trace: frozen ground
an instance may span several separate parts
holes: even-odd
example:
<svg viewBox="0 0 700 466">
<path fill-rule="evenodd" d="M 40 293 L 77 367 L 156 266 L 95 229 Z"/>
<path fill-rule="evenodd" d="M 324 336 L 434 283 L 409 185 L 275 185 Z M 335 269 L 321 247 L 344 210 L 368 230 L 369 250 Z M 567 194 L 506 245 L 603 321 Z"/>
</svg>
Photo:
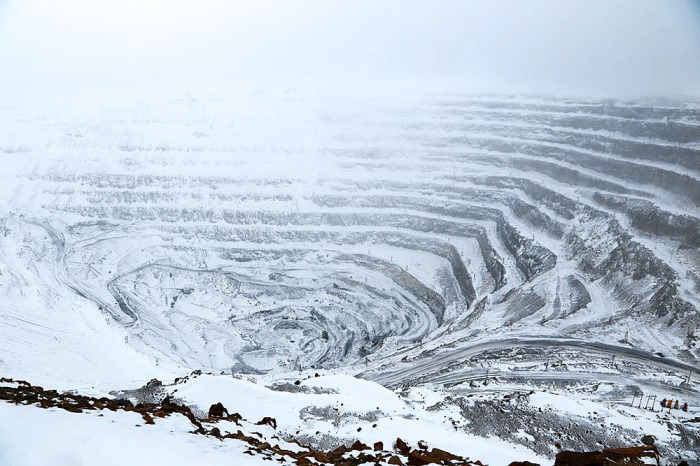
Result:
<svg viewBox="0 0 700 466">
<path fill-rule="evenodd" d="M 213 400 L 252 418 L 261 415 L 277 417 L 285 434 L 314 442 L 321 433 L 328 445 L 358 438 L 369 444 L 399 436 L 494 464 L 531 458 L 546 464 L 559 448 L 594 449 L 610 443 L 635 444 L 644 433 L 656 435 L 668 459 L 698 459 L 697 422 L 680 422 L 698 416 L 700 249 L 700 109 L 692 102 L 630 102 L 491 96 L 435 95 L 404 101 L 325 100 L 292 92 L 235 99 L 185 99 L 117 106 L 84 112 L 6 104 L 1 109 L 0 152 L 4 166 L 0 179 L 0 374 L 52 388 L 96 395 L 138 388 L 154 377 L 168 382 L 198 369 L 224 375 L 202 377 L 177 388 L 186 401 L 203 406 Z M 111 427 L 95 427 L 103 418 L 4 405 L 0 427 L 10 432 L 10 423 L 44 419 L 46 434 L 61 439 L 63 424 L 85 432 L 87 444 L 104 429 L 129 430 L 128 436 L 153 435 L 153 442 L 169 442 L 161 425 L 127 429 L 120 413 Z M 286 393 L 265 388 L 319 372 L 325 389 L 342 379 L 342 390 L 335 394 Z M 386 399 L 387 408 L 356 407 L 336 419 L 325 417 L 346 395 L 359 401 Z M 213 465 L 232 445 L 209 451 L 206 438 L 183 443 L 181 459 L 206 449 Z M 690 412 L 658 413 L 658 401 L 667 397 L 690 403 Z M 25 464 L 44 464 L 61 450 L 30 451 Z M 657 397 L 656 412 L 630 406 L 633 396 Z M 0 446 L 0 455 L 17 455 L 24 444 L 9 440 Z"/>
</svg>

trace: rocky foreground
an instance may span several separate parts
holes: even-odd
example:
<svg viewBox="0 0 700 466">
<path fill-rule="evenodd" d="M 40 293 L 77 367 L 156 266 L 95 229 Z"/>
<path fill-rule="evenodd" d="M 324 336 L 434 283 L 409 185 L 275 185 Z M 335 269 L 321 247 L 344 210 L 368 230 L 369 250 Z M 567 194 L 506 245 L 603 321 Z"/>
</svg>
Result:
<svg viewBox="0 0 700 466">
<path fill-rule="evenodd" d="M 281 438 L 277 430 L 277 421 L 272 417 L 264 417 L 256 422 L 249 421 L 237 413 L 231 412 L 220 402 L 211 405 L 206 416 L 197 416 L 192 408 L 167 395 L 158 402 L 133 402 L 128 398 L 98 398 L 43 388 L 22 380 L 0 378 L 0 399 L 11 403 L 45 409 L 56 408 L 74 413 L 82 413 L 86 411 L 104 411 L 135 413 L 141 416 L 145 425 L 154 425 L 158 420 L 171 416 L 184 416 L 191 424 L 191 434 L 213 437 L 222 441 L 234 441 L 246 444 L 244 454 L 282 463 L 303 465 L 326 464 L 351 466 L 365 464 L 412 465 L 438 464 L 445 465 L 483 465 L 481 461 L 473 460 L 436 448 L 430 448 L 426 442 L 419 441 L 416 449 L 398 437 L 391 448 L 386 450 L 383 442 L 377 441 L 371 447 L 358 440 L 349 445 L 342 445 L 327 451 L 316 449 L 293 438 Z M 643 446 L 616 448 L 605 448 L 600 451 L 586 452 L 560 451 L 556 456 L 554 466 L 647 464 L 646 459 L 660 465 L 661 456 L 652 436 L 645 436 Z M 161 392 L 162 383 L 154 379 L 141 389 L 132 393 L 140 398 L 151 397 Z M 509 466 L 539 466 L 529 461 L 513 461 Z M 694 422 L 700 422 L 698 417 Z"/>
</svg>

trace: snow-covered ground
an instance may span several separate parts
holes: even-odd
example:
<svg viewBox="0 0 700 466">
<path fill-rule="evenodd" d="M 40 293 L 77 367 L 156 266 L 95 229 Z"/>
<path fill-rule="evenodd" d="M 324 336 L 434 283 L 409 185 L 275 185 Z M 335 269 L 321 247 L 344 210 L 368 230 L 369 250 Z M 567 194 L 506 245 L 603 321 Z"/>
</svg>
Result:
<svg viewBox="0 0 700 466">
<path fill-rule="evenodd" d="M 292 93 L 229 99 L 185 99 L 144 102 L 85 111 L 6 105 L 0 111 L 0 337 L 0 376 L 24 379 L 41 386 L 99 396 L 140 387 L 153 377 L 168 382 L 199 369 L 215 373 L 174 386 L 176 396 L 204 410 L 216 400 L 247 418 L 276 417 L 284 434 L 310 441 L 319 435 L 330 445 L 354 440 L 389 445 L 399 436 L 495 465 L 515 460 L 550 461 L 558 448 L 597 448 L 597 440 L 635 442 L 645 433 L 656 435 L 669 458 L 693 458 L 698 424 L 679 422 L 697 416 L 700 345 L 700 194 L 698 141 L 697 106 L 691 103 L 617 102 L 493 96 L 428 96 L 391 102 L 344 99 L 333 101 Z M 173 419 L 133 429 L 131 413 L 77 414 L 0 404 L 0 464 L 68 464 L 119 461 L 138 464 L 139 448 L 80 448 L 116 434 L 144 447 L 157 443 L 176 464 L 205 451 L 212 465 L 242 449 L 231 442 L 193 436 Z M 662 414 L 627 406 L 637 394 L 686 400 L 692 410 Z M 528 421 L 511 433 L 501 429 L 504 394 L 524 393 L 515 410 Z M 51 443 L 33 450 L 16 434 L 40 421 Z M 547 423 L 558 426 L 562 418 L 592 426 L 556 441 Z M 290 393 L 268 387 L 299 378 L 308 392 Z M 601 423 L 619 426 L 620 436 L 584 434 L 603 431 Z M 85 434 L 66 449 L 70 430 Z M 614 383 L 614 396 L 602 389 Z"/>
</svg>

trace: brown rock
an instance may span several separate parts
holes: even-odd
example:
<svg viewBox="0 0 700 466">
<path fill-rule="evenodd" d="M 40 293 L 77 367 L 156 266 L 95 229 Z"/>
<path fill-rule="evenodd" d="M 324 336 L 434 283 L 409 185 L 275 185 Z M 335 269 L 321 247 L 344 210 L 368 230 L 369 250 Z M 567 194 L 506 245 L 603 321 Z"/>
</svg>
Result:
<svg viewBox="0 0 700 466">
<path fill-rule="evenodd" d="M 463 458 L 459 456 L 455 455 L 443 450 L 437 448 L 433 448 L 430 452 L 430 456 L 434 458 L 438 459 L 442 461 L 454 461 L 463 460 Z M 522 465 L 525 466 L 527 465 Z"/>
<path fill-rule="evenodd" d="M 230 412 L 226 409 L 221 402 L 217 402 L 216 404 L 212 404 L 209 410 L 208 415 L 209 418 L 219 418 L 228 417 Z"/>
<path fill-rule="evenodd" d="M 261 421 L 256 422 L 256 425 L 267 425 L 271 426 L 275 430 L 277 426 L 277 422 L 275 418 L 265 416 Z M 229 418 L 232 416 L 228 416 Z"/>
<path fill-rule="evenodd" d="M 340 446 L 331 451 L 330 450 L 327 454 L 328 458 L 332 458 L 330 459 L 336 460 L 342 457 L 345 453 L 349 451 L 349 449 L 343 445 L 340 445 Z M 321 453 L 323 452 L 318 452 Z"/>
<path fill-rule="evenodd" d="M 643 458 L 654 458 L 659 465 L 660 455 L 657 448 L 653 445 L 644 445 L 644 446 L 620 448 L 612 448 L 604 449 L 603 453 L 606 458 L 610 460 L 625 463 L 639 462 Z"/>
<path fill-rule="evenodd" d="M 601 466 L 606 464 L 606 459 L 602 452 L 597 451 L 589 452 L 584 452 L 562 451 L 556 455 L 554 466 Z"/>
<path fill-rule="evenodd" d="M 268 450 L 272 447 L 271 446 L 269 443 L 265 442 L 262 442 L 258 444 L 256 448 L 258 452 L 262 452 L 263 451 Z"/>
<path fill-rule="evenodd" d="M 438 464 L 441 462 L 439 459 L 431 457 L 428 453 L 422 451 L 416 450 L 412 450 L 408 455 L 408 466 L 418 466 L 430 464 Z"/>
<path fill-rule="evenodd" d="M 370 449 L 368 448 L 370 447 L 357 440 L 351 445 L 350 450 L 359 451 L 366 450 Z"/>
<path fill-rule="evenodd" d="M 411 450 L 411 449 L 402 439 L 398 438 L 397 439 L 394 445 L 394 449 L 400 453 L 404 455 L 408 455 L 408 454 Z"/>
</svg>

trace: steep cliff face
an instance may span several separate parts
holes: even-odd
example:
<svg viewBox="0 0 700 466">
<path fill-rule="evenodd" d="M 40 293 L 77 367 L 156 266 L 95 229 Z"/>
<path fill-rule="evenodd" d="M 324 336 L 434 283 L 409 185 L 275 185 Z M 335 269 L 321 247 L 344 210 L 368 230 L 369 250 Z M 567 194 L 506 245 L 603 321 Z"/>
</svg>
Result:
<svg viewBox="0 0 700 466">
<path fill-rule="evenodd" d="M 596 193 L 593 199 L 602 205 L 623 212 L 629 219 L 631 226 L 642 233 L 678 242 L 678 248 L 685 249 L 700 249 L 700 219 L 691 215 L 679 214 L 662 210 L 650 201 L 618 196 L 606 195 Z"/>
<path fill-rule="evenodd" d="M 627 317 L 662 330 L 681 339 L 695 332 L 700 314 L 695 306 L 685 299 L 690 293 L 682 291 L 679 282 L 681 278 L 676 270 L 648 247 L 640 243 L 613 218 L 608 215 L 588 214 L 583 223 L 572 229 L 565 237 L 568 256 L 590 280 L 600 283 L 618 307 L 618 311 L 610 317 L 611 321 L 618 321 Z M 680 343 L 677 349 L 687 358 L 691 353 L 696 360 L 699 354 L 696 348 L 689 347 L 687 343 Z M 594 229 L 586 227 L 598 224 Z M 691 280 L 683 280 L 688 285 Z M 651 248 L 656 246 L 651 242 Z M 692 273 L 689 269 L 688 276 Z"/>
<path fill-rule="evenodd" d="M 514 258 L 518 268 L 524 275 L 528 282 L 545 272 L 553 269 L 556 264 L 556 257 L 552 252 L 530 240 L 522 237 L 516 228 L 504 222 L 499 222 L 497 227 L 502 241 L 506 248 Z"/>
</svg>

